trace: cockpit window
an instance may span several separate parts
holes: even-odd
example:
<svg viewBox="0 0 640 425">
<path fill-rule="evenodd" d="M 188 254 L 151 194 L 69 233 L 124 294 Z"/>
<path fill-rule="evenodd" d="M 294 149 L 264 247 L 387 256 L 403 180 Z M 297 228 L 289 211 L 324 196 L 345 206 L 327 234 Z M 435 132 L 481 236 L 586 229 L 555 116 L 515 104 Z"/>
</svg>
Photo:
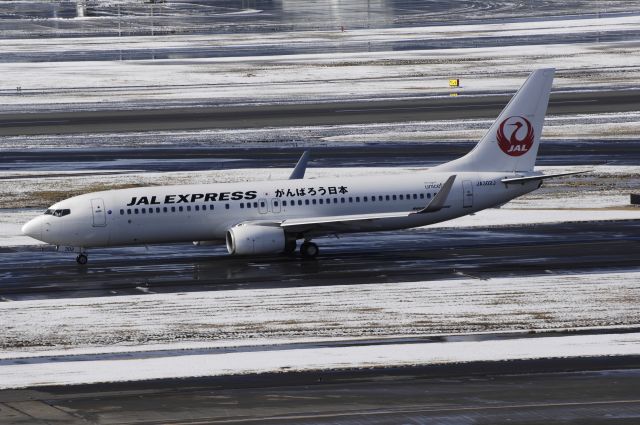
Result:
<svg viewBox="0 0 640 425">
<path fill-rule="evenodd" d="M 45 211 L 45 215 L 52 215 L 55 217 L 62 217 L 70 214 L 70 209 L 59 209 L 53 210 L 49 209 Z"/>
</svg>

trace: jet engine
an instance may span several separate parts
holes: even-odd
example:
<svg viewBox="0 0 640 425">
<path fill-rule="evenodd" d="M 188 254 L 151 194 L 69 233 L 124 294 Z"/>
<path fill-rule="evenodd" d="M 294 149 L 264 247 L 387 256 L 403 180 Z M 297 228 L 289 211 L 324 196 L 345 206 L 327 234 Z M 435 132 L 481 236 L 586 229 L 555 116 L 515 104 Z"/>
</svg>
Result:
<svg viewBox="0 0 640 425">
<path fill-rule="evenodd" d="M 286 237 L 283 229 L 279 227 L 247 224 L 235 226 L 229 229 L 226 234 L 226 243 L 227 249 L 230 254 L 240 255 L 263 254 L 282 253 L 285 249 Z"/>
</svg>

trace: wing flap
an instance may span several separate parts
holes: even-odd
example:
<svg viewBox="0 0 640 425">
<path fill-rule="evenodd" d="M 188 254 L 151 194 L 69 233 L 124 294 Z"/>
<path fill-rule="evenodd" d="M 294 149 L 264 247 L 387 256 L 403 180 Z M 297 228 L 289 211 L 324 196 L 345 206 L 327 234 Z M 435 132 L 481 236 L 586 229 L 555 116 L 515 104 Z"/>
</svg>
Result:
<svg viewBox="0 0 640 425">
<path fill-rule="evenodd" d="M 327 228 L 336 229 L 348 225 L 355 225 L 359 222 L 370 222 L 375 220 L 399 218 L 410 216 L 411 212 L 402 212 L 400 213 L 368 214 L 316 217 L 296 219 L 287 219 L 280 223 L 280 227 L 284 228 L 287 231 L 302 231 L 317 228 Z"/>
</svg>

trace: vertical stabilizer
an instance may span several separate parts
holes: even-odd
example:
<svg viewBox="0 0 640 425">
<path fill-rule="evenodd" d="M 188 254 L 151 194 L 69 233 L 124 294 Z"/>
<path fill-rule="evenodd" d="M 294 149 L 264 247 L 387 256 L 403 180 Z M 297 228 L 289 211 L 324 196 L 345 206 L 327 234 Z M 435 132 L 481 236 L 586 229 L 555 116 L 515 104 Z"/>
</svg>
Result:
<svg viewBox="0 0 640 425">
<path fill-rule="evenodd" d="M 555 70 L 554 68 L 536 70 L 531 74 L 500 114 L 489 130 L 472 151 L 463 157 L 435 168 L 438 170 L 447 171 L 503 171 L 507 172 L 522 171 L 532 171 L 535 163 Z"/>
</svg>

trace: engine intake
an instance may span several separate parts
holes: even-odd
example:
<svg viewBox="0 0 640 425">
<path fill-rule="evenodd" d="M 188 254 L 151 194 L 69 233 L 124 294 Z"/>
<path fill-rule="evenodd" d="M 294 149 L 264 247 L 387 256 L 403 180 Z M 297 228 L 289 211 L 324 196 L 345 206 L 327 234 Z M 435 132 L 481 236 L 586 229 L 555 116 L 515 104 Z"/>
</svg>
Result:
<svg viewBox="0 0 640 425">
<path fill-rule="evenodd" d="M 286 237 L 283 229 L 279 227 L 258 225 L 238 225 L 229 229 L 226 234 L 226 243 L 227 249 L 230 254 L 239 255 L 265 254 L 282 253 L 285 249 Z"/>
</svg>

